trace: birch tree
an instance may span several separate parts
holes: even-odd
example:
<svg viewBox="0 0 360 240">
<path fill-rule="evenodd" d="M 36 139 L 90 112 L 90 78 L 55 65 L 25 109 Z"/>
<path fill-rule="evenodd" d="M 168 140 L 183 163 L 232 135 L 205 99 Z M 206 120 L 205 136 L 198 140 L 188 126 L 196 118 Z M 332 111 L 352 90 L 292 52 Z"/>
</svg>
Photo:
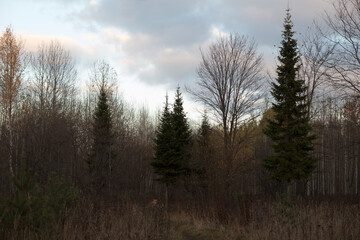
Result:
<svg viewBox="0 0 360 240">
<path fill-rule="evenodd" d="M 25 54 L 22 42 L 16 38 L 11 28 L 8 27 L 0 38 L 0 86 L 1 108 L 4 118 L 4 120 L 8 134 L 9 154 L 8 158 L 9 164 L 9 171 L 11 176 L 15 175 L 18 163 L 14 162 L 13 153 L 13 124 L 15 107 L 18 102 L 21 85 L 25 66 L 24 61 Z"/>
</svg>

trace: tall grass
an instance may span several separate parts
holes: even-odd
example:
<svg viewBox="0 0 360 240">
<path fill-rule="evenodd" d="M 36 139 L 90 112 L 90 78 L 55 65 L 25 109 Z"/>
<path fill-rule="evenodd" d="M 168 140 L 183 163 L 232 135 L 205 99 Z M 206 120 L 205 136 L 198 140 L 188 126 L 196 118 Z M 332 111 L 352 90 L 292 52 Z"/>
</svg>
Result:
<svg viewBox="0 0 360 240">
<path fill-rule="evenodd" d="M 300 200 L 296 206 L 289 206 L 278 201 L 265 201 L 261 199 L 246 202 L 246 211 L 240 207 L 239 208 L 225 209 L 221 206 L 214 205 L 206 209 L 199 209 L 188 212 L 178 211 L 172 214 L 172 239 L 232 239 L 236 240 L 245 239 L 249 240 L 266 239 L 323 239 L 327 240 L 336 239 L 360 239 L 360 202 L 357 200 L 353 201 L 349 201 L 345 199 L 328 201 L 324 200 L 318 201 Z"/>
<path fill-rule="evenodd" d="M 41 234 L 22 236 L 17 233 L 9 231 L 6 235 L 8 239 L 129 239 L 149 240 L 164 239 L 168 240 L 197 239 L 209 240 L 214 239 L 244 240 L 263 239 L 324 239 L 329 240 L 334 239 L 360 239 L 360 202 L 347 200 L 315 201 L 303 200 L 294 206 L 288 206 L 278 201 L 260 199 L 249 201 L 231 206 L 226 206 L 220 202 L 204 202 L 200 204 L 193 202 L 173 202 L 170 206 L 168 219 L 163 205 L 158 201 L 150 201 L 146 203 L 139 201 L 135 202 L 128 199 L 96 200 L 83 197 L 77 209 L 69 209 L 65 220 L 54 223 L 50 233 L 42 237 Z"/>
</svg>

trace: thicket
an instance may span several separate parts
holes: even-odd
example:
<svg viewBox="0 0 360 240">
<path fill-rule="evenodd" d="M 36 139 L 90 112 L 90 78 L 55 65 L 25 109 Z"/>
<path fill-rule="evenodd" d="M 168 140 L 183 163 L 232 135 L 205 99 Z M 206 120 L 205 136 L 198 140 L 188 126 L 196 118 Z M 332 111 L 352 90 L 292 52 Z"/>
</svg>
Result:
<svg viewBox="0 0 360 240">
<path fill-rule="evenodd" d="M 77 189 L 63 176 L 58 176 L 55 174 L 50 175 L 47 183 L 40 187 L 36 180 L 36 174 L 31 170 L 27 170 L 23 167 L 18 177 L 11 177 L 14 188 L 6 195 L 9 196 L 0 198 L 0 237 L 4 239 L 11 238 L 17 239 L 50 238 L 53 232 L 62 222 L 67 221 L 69 213 L 77 208 L 79 197 Z"/>
</svg>

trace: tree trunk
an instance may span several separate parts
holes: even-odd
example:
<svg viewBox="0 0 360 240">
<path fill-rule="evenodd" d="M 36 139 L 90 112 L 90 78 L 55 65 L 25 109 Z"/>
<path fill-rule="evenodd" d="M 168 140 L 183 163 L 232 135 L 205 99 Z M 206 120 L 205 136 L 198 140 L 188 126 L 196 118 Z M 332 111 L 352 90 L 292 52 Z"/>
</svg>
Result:
<svg viewBox="0 0 360 240">
<path fill-rule="evenodd" d="M 287 185 L 287 195 L 290 197 L 292 194 L 292 186 L 291 182 L 288 182 Z"/>
<path fill-rule="evenodd" d="M 166 239 L 168 237 L 169 233 L 170 223 L 168 207 L 168 183 L 166 183 L 165 186 L 165 213 L 166 229 L 166 234 L 165 232 Z"/>
<path fill-rule="evenodd" d="M 165 187 L 165 205 L 166 213 L 168 216 L 168 185 L 166 182 Z"/>
<path fill-rule="evenodd" d="M 8 121 L 9 139 L 9 168 L 10 174 L 13 178 L 15 175 L 14 176 L 13 162 L 13 156 L 12 152 L 13 148 L 13 133 L 12 129 L 11 112 L 11 108 L 9 108 L 8 117 Z"/>
<path fill-rule="evenodd" d="M 311 190 L 311 182 L 312 176 L 310 176 L 306 183 L 306 195 L 309 196 L 310 196 Z"/>
</svg>

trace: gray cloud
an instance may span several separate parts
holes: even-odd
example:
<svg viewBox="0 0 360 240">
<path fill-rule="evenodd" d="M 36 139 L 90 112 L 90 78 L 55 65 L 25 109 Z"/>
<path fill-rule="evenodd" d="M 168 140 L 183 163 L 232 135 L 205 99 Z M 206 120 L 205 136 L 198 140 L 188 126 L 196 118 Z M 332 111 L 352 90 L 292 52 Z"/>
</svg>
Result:
<svg viewBox="0 0 360 240">
<path fill-rule="evenodd" d="M 108 28 L 106 40 L 109 44 L 116 45 L 124 54 L 121 63 L 126 65 L 127 71 L 137 74 L 141 81 L 152 84 L 187 82 L 195 78 L 195 70 L 199 60 L 199 53 L 198 48 L 206 43 L 213 37 L 211 29 L 216 28 L 224 33 L 235 32 L 253 37 L 263 49 L 273 48 L 274 44 L 279 44 L 284 16 L 288 0 L 184 0 L 180 1 L 160 0 L 94 0 L 88 2 L 78 16 L 86 24 L 97 30 L 97 34 L 103 34 L 103 29 Z M 292 1 L 290 6 L 295 24 L 295 30 L 302 32 L 310 25 L 314 18 L 322 12 L 324 8 L 329 5 L 327 0 L 299 0 Z M 125 40 L 123 34 L 119 34 L 115 31 L 125 32 Z"/>
<path fill-rule="evenodd" d="M 211 19 L 213 10 L 216 5 L 212 1 L 198 0 L 185 0 L 179 1 L 157 0 L 133 0 L 129 1 L 125 0 L 104 0 L 93 6 L 88 6 L 81 14 L 82 18 L 87 21 L 91 21 L 106 26 L 118 27 L 129 32 L 149 34 L 149 35 L 158 36 L 159 43 L 163 44 L 180 45 L 184 46 L 190 43 L 204 41 L 208 36 L 208 30 L 212 23 Z"/>
<path fill-rule="evenodd" d="M 119 63 L 125 66 L 128 75 L 137 74 L 140 79 L 150 85 L 159 84 L 167 84 L 173 87 L 177 84 L 192 79 L 199 59 L 197 45 L 175 46 L 159 44 L 158 37 L 149 35 L 141 34 L 122 33 L 112 29 L 105 30 L 106 41 L 111 45 L 117 46 L 117 47 L 124 55 L 124 57 L 118 59 Z"/>
<path fill-rule="evenodd" d="M 288 5 L 288 0 L 225 0 L 222 10 L 222 16 L 219 21 L 223 24 L 225 32 L 237 32 L 249 35 L 255 38 L 259 45 L 265 45 L 272 46 L 279 43 L 281 36 L 282 26 L 285 15 L 285 11 Z M 293 19 L 295 31 L 299 34 L 305 31 L 308 26 L 310 26 L 315 18 L 320 18 L 320 16 L 330 5 L 328 0 L 296 0 L 289 2 L 289 5 Z"/>
</svg>

